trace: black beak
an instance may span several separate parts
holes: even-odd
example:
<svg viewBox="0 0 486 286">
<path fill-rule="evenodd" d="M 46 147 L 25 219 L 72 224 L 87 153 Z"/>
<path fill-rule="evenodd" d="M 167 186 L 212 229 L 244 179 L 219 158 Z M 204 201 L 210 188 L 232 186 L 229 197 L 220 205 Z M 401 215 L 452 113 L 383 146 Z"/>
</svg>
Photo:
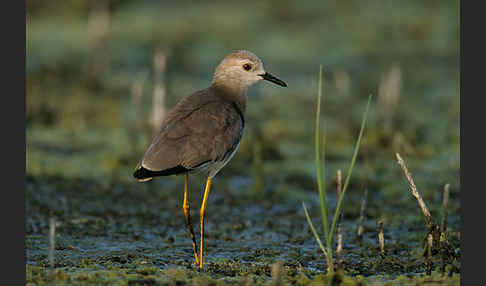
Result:
<svg viewBox="0 0 486 286">
<path fill-rule="evenodd" d="M 269 81 L 281 86 L 286 87 L 287 87 L 287 84 L 281 80 L 271 74 L 267 72 L 263 74 L 258 75 L 260 76 L 265 80 Z"/>
</svg>

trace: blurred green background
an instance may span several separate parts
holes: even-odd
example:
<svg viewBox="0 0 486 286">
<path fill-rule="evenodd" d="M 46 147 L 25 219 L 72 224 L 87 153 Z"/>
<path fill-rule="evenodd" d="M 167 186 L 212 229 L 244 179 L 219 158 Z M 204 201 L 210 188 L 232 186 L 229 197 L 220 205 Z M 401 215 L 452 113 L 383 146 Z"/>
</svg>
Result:
<svg viewBox="0 0 486 286">
<path fill-rule="evenodd" d="M 287 176 L 313 176 L 313 137 L 319 64 L 324 65 L 324 116 L 329 133 L 328 146 L 330 164 L 349 161 L 367 96 L 374 93 L 374 102 L 358 166 L 368 163 L 368 170 L 357 167 L 358 176 L 377 176 L 394 164 L 393 152 L 400 152 L 412 163 L 417 160 L 420 164 L 412 168 L 426 173 L 424 180 L 432 180 L 437 184 L 452 180 L 458 185 L 459 156 L 459 1 L 265 1 L 244 2 L 214 1 L 206 3 L 189 1 L 27 1 L 26 126 L 27 173 L 36 176 L 59 174 L 69 177 L 110 177 L 119 180 L 132 180 L 131 173 L 152 138 L 149 122 L 155 80 L 163 80 L 166 88 L 166 105 L 168 109 L 181 98 L 209 85 L 215 67 L 224 56 L 235 49 L 248 49 L 257 54 L 265 63 L 265 67 L 288 83 L 286 90 L 264 82 L 251 89 L 247 113 L 248 123 L 238 156 L 221 172 L 246 176 L 252 175 L 251 163 L 255 156 L 255 145 L 261 143 L 265 174 L 277 181 Z M 158 50 L 167 56 L 166 70 L 162 76 L 154 77 L 153 57 Z M 133 90 L 137 83 L 142 86 L 142 100 L 138 110 L 134 103 Z"/>
</svg>

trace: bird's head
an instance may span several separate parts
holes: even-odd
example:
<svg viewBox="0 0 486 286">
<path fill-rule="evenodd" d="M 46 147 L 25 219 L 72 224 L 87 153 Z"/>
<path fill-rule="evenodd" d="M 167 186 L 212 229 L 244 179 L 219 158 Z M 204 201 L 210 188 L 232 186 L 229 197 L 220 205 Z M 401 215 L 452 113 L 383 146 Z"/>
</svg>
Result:
<svg viewBox="0 0 486 286">
<path fill-rule="evenodd" d="M 265 71 L 262 61 L 257 56 L 251 52 L 243 50 L 239 50 L 233 52 L 226 56 L 216 68 L 213 80 L 213 85 L 229 85 L 237 88 L 246 89 L 250 86 L 261 80 L 267 80 L 281 86 L 286 87 L 286 83 L 269 73 Z"/>
</svg>

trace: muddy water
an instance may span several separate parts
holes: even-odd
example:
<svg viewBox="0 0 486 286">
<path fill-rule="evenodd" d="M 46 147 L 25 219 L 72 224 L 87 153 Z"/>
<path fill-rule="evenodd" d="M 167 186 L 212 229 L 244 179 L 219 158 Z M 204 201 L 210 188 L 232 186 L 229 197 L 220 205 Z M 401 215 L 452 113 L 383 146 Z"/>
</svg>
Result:
<svg viewBox="0 0 486 286">
<path fill-rule="evenodd" d="M 191 243 L 185 224 L 182 206 L 183 177 L 153 181 L 142 185 L 135 183 L 101 182 L 57 177 L 37 178 L 29 176 L 27 180 L 27 219 L 26 224 L 27 280 L 33 284 L 47 283 L 51 279 L 62 283 L 133 283 L 151 285 L 193 282 L 197 284 L 228 283 L 264 283 L 272 281 L 272 265 L 279 261 L 284 262 L 278 278 L 293 284 L 307 284 L 324 279 L 343 279 L 352 284 L 358 281 L 408 281 L 412 284 L 421 279 L 433 279 L 425 275 L 426 261 L 422 254 L 422 244 L 426 231 L 418 205 L 409 196 L 402 207 L 383 204 L 378 194 L 370 195 L 363 239 L 359 241 L 356 234 L 359 213 L 360 191 L 352 191 L 345 206 L 343 229 L 343 263 L 337 277 L 325 276 L 325 260 L 307 225 L 301 203 L 305 201 L 316 226 L 320 225 L 318 195 L 312 190 L 299 190 L 291 188 L 261 194 L 251 193 L 251 179 L 226 177 L 217 178 L 208 203 L 205 246 L 206 264 L 202 271 L 194 264 Z M 459 282 L 460 263 L 456 260 L 451 260 L 442 274 L 440 270 L 440 255 L 435 255 L 433 278 L 453 285 Z M 49 272 L 48 253 L 48 221 L 50 216 L 55 216 L 60 225 L 56 228 L 55 271 Z M 198 209 L 201 195 L 196 182 L 200 178 L 194 177 L 190 195 L 193 221 L 198 223 Z M 459 253 L 459 226 L 456 214 L 452 212 L 448 237 L 455 250 Z M 381 257 L 377 238 L 377 213 L 385 223 L 385 257 Z M 335 204 L 335 197 L 330 193 L 329 204 Z"/>
</svg>

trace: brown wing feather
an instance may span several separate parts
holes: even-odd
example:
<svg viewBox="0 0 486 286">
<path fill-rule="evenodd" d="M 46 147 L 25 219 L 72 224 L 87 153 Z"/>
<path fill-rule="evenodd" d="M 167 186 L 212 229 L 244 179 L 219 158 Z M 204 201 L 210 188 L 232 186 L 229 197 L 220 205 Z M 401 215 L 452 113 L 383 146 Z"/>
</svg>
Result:
<svg viewBox="0 0 486 286">
<path fill-rule="evenodd" d="M 190 169 L 208 161 L 217 161 L 222 159 L 225 155 L 240 139 L 243 123 L 239 113 L 231 103 L 211 94 L 208 90 L 203 90 L 181 100 L 168 114 L 163 124 L 160 132 L 149 147 L 142 160 L 142 166 L 150 170 L 158 171 L 180 166 Z"/>
</svg>

